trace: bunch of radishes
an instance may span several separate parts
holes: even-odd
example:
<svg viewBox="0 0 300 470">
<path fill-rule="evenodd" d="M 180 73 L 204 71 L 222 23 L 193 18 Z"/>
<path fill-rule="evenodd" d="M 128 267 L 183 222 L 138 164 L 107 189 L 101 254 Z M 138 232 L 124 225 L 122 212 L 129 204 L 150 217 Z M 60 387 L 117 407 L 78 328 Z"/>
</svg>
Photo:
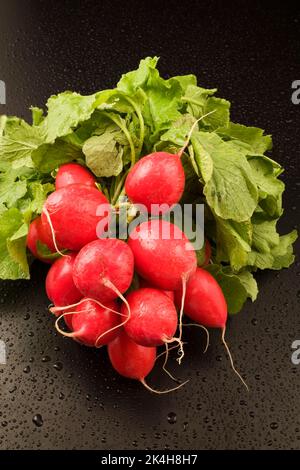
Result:
<svg viewBox="0 0 300 470">
<path fill-rule="evenodd" d="M 183 312 L 200 326 L 221 328 L 223 341 L 227 316 L 227 305 L 221 289 L 216 281 L 205 269 L 198 267 L 195 251 L 184 233 L 175 225 L 159 218 L 150 218 L 158 214 L 152 212 L 152 205 L 168 204 L 170 208 L 180 200 L 184 189 L 185 177 L 180 156 L 163 152 L 156 152 L 142 158 L 130 169 L 125 182 L 125 191 L 130 203 L 146 205 L 150 220 L 141 223 L 132 230 L 126 242 L 116 238 L 100 238 L 99 225 L 104 229 L 109 219 L 109 209 L 104 216 L 98 207 L 105 204 L 113 210 L 107 199 L 98 188 L 94 176 L 82 166 L 76 163 L 66 164 L 59 168 L 56 178 L 56 189 L 46 200 L 41 216 L 31 223 L 27 241 L 27 245 L 33 254 L 43 261 L 52 262 L 46 280 L 47 295 L 54 305 L 50 310 L 57 316 L 56 325 L 58 331 L 87 346 L 98 347 L 107 345 L 110 361 L 117 372 L 126 377 L 139 380 L 148 388 L 145 379 L 155 364 L 158 346 L 165 345 L 167 352 L 170 342 L 179 346 L 179 363 L 184 355 L 182 342 Z M 42 256 L 38 249 L 41 244 L 47 246 L 54 256 L 61 255 L 57 260 Z M 134 271 L 139 277 L 139 288 L 132 290 Z M 69 332 L 63 331 L 59 322 L 63 316 Z"/>
</svg>

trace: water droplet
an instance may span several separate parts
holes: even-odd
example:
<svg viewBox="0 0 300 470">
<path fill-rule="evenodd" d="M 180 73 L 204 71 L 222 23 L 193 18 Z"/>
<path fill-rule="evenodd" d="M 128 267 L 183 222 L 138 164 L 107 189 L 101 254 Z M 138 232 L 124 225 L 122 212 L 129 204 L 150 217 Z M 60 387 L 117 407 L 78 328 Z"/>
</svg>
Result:
<svg viewBox="0 0 300 470">
<path fill-rule="evenodd" d="M 270 427 L 272 430 L 276 430 L 278 427 L 278 423 L 274 422 L 273 421 L 270 425 Z"/>
<path fill-rule="evenodd" d="M 43 356 L 42 358 L 42 362 L 48 362 L 52 359 L 48 356 Z"/>
<path fill-rule="evenodd" d="M 25 373 L 29 373 L 31 369 L 30 370 L 30 366 L 26 366 L 25 368 L 24 366 L 23 372 Z"/>
<path fill-rule="evenodd" d="M 63 369 L 63 364 L 61 362 L 57 362 L 53 364 L 54 369 L 58 370 L 59 371 Z"/>
<path fill-rule="evenodd" d="M 170 412 L 167 417 L 169 424 L 175 424 L 177 420 L 177 416 L 176 413 L 172 412 Z"/>
<path fill-rule="evenodd" d="M 40 414 L 36 414 L 33 418 L 32 420 L 35 425 L 39 427 L 41 427 L 43 424 L 43 419 L 41 415 Z"/>
<path fill-rule="evenodd" d="M 258 322 L 259 321 L 255 318 L 254 317 L 251 321 L 252 325 L 256 326 Z"/>
</svg>

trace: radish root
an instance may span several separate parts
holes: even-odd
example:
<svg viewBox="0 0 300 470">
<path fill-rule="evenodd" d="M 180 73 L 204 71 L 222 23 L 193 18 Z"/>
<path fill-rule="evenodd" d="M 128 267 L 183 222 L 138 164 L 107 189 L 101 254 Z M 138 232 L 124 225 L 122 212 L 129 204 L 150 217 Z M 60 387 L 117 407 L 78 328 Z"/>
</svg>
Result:
<svg viewBox="0 0 300 470">
<path fill-rule="evenodd" d="M 156 394 L 166 394 L 174 391 L 177 390 L 185 385 L 190 381 L 188 380 L 187 380 L 184 382 L 173 388 L 161 391 L 154 389 L 147 384 L 145 380 L 146 379 L 141 379 L 140 381 L 144 386 L 146 389 Z"/>
<path fill-rule="evenodd" d="M 52 238 L 55 249 L 58 254 L 62 256 L 69 257 L 69 255 L 62 253 L 59 249 L 57 245 L 55 233 L 52 223 L 50 215 L 45 206 L 43 209 L 43 213 L 45 214 L 50 227 Z"/>
<path fill-rule="evenodd" d="M 172 347 L 169 349 L 169 347 L 168 343 L 165 343 L 165 345 L 166 351 L 164 352 L 165 356 L 164 362 L 162 367 L 165 373 L 174 381 L 178 383 L 180 381 L 175 377 L 171 374 L 171 373 L 166 367 L 169 356 L 169 351 L 170 350 L 177 347 L 176 346 Z"/>
<path fill-rule="evenodd" d="M 205 354 L 207 352 L 209 345 L 210 339 L 209 332 L 207 328 L 200 324 L 194 323 L 186 323 L 182 325 L 185 326 L 194 326 L 198 327 L 202 329 L 206 332 L 206 335 L 207 339 L 205 348 L 203 352 Z"/>
<path fill-rule="evenodd" d="M 229 348 L 225 340 L 226 325 L 222 329 L 222 341 L 224 345 L 228 355 L 231 365 L 232 368 L 235 373 L 246 388 L 249 393 L 249 388 L 247 384 L 240 374 L 236 369 L 233 362 L 232 356 L 230 352 Z"/>
<path fill-rule="evenodd" d="M 55 314 L 56 313 L 67 309 L 70 308 L 76 307 L 82 303 L 86 301 L 91 301 L 97 304 L 101 307 L 105 309 L 107 309 L 118 315 L 123 316 L 127 316 L 106 306 L 97 300 L 90 298 L 84 298 L 77 302 L 77 303 L 65 306 L 60 306 L 48 307 L 52 314 L 53 313 Z M 73 313 L 76 314 L 76 312 Z"/>
<path fill-rule="evenodd" d="M 181 306 L 179 316 L 179 337 L 178 339 L 180 356 L 179 356 L 177 360 L 180 365 L 184 356 L 184 352 L 182 340 L 182 322 L 184 310 L 184 306 L 186 293 L 186 284 L 187 280 L 186 275 L 182 275 L 182 291 Z"/>
<path fill-rule="evenodd" d="M 66 316 L 67 315 L 69 315 L 78 313 L 80 312 L 65 312 L 59 316 L 56 320 L 55 323 L 55 327 L 58 332 L 59 333 L 63 336 L 73 338 L 79 335 L 80 333 L 80 331 L 76 332 L 66 332 L 61 329 L 59 325 L 60 320 Z"/>
<path fill-rule="evenodd" d="M 107 287 L 114 291 L 118 296 L 125 304 L 127 308 L 128 312 L 128 315 L 126 315 L 126 319 L 124 321 L 110 329 L 98 336 L 98 337 L 95 343 L 95 347 L 98 348 L 98 343 L 102 337 L 114 330 L 119 328 L 125 325 L 129 320 L 131 316 L 131 310 L 129 304 L 126 299 L 113 283 L 108 279 L 107 278 L 103 280 L 103 284 Z"/>
</svg>

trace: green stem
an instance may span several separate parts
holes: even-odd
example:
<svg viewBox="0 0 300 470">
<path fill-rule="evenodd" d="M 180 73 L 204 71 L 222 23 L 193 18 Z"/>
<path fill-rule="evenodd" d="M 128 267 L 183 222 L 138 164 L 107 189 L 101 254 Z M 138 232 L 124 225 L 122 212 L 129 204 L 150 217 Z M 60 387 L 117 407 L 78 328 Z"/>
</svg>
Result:
<svg viewBox="0 0 300 470">
<path fill-rule="evenodd" d="M 132 99 L 125 95 L 122 95 L 126 101 L 127 100 L 129 102 L 135 111 L 138 117 L 140 126 L 139 145 L 137 152 L 138 156 L 140 155 L 143 145 L 144 140 L 145 130 L 144 120 L 140 109 Z"/>
<path fill-rule="evenodd" d="M 128 141 L 130 147 L 131 153 L 131 167 L 135 164 L 135 160 L 136 158 L 134 145 L 129 132 L 126 126 L 125 126 L 111 113 L 104 112 L 103 114 L 110 119 L 122 130 L 126 137 Z"/>
<path fill-rule="evenodd" d="M 126 177 L 128 173 L 128 171 L 126 171 L 120 180 L 114 192 L 114 194 L 111 201 L 112 205 L 115 205 L 118 199 L 125 191 L 125 187 L 123 187 L 124 182 Z"/>
</svg>

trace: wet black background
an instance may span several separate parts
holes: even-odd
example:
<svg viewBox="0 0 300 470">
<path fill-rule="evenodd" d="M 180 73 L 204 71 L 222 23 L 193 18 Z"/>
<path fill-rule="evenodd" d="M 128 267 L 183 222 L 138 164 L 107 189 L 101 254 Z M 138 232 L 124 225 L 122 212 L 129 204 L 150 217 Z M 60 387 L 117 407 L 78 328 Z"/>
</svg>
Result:
<svg viewBox="0 0 300 470">
<path fill-rule="evenodd" d="M 212 333 L 212 344 L 206 356 L 202 355 L 203 341 L 200 331 L 187 332 L 188 344 L 185 363 L 180 369 L 172 362 L 172 368 L 181 378 L 190 378 L 190 383 L 179 392 L 163 396 L 150 395 L 140 384 L 118 377 L 112 370 L 103 351 L 93 351 L 55 334 L 43 285 L 46 269 L 38 263 L 33 265 L 31 282 L 1 282 L 0 287 L 0 338 L 7 343 L 8 363 L 0 368 L 0 448 L 104 449 L 165 448 L 300 448 L 300 367 L 291 365 L 291 342 L 300 337 L 300 267 L 298 262 L 289 270 L 262 273 L 257 276 L 260 292 L 257 302 L 247 304 L 242 313 L 231 320 L 228 327 L 228 338 L 236 363 L 245 376 L 250 387 L 250 393 L 246 392 L 231 371 L 217 332 Z M 0 0 L 0 77 L 7 85 L 7 106 L 0 106 L 0 112 L 28 116 L 27 108 L 32 104 L 42 105 L 50 94 L 69 89 L 87 93 L 114 85 L 122 73 L 135 68 L 142 57 L 155 54 L 160 56 L 160 70 L 164 76 L 195 72 L 202 86 L 219 87 L 219 94 L 232 101 L 232 119 L 264 128 L 275 137 L 273 156 L 287 168 L 283 178 L 287 185 L 284 201 L 285 213 L 281 225 L 281 232 L 290 231 L 299 221 L 299 170 L 300 144 L 299 129 L 300 107 L 291 103 L 291 82 L 300 78 L 300 13 L 296 5 L 283 1 L 279 7 L 267 2 L 155 1 L 64 1 L 6 1 Z M 158 369 L 151 376 L 151 384 L 163 388 L 171 385 Z M 33 420 L 38 413 L 42 419 Z"/>
</svg>

